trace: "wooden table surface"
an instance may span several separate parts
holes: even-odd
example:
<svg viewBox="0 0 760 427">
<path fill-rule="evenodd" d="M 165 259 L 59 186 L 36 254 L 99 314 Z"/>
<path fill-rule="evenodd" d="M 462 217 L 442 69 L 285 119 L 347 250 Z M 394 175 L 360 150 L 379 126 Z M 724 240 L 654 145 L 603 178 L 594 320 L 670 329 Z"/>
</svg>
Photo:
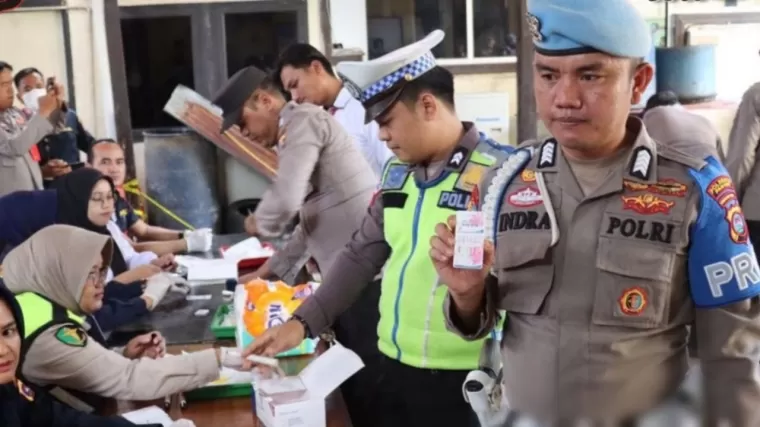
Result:
<svg viewBox="0 0 760 427">
<path fill-rule="evenodd" d="M 254 414 L 255 406 L 250 396 L 244 397 L 202 401 L 190 401 L 185 409 L 180 409 L 175 398 L 172 407 L 167 411 L 173 420 L 184 418 L 193 421 L 197 427 L 215 427 L 219 426 L 230 427 L 265 427 Z M 351 427 L 344 404 L 339 392 L 337 391 L 326 400 L 327 416 L 327 427 Z M 294 375 L 301 371 L 315 356 L 304 356 L 281 358 L 280 363 L 284 372 L 289 375 Z M 115 409 L 108 412 L 123 413 L 153 405 L 163 408 L 164 400 L 152 402 L 115 401 Z M 209 345 L 201 344 L 193 345 L 171 346 L 167 349 L 169 353 L 179 354 L 183 351 L 190 352 L 209 348 Z M 216 346 L 234 346 L 234 342 L 218 342 Z"/>
</svg>

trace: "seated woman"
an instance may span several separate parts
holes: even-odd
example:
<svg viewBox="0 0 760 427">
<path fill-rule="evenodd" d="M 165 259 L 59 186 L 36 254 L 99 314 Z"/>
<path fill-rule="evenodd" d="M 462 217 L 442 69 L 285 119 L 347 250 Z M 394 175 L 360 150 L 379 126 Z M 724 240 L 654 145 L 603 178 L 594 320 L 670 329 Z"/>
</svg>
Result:
<svg viewBox="0 0 760 427">
<path fill-rule="evenodd" d="M 0 198 L 0 240 L 8 250 L 20 244 L 41 228 L 53 224 L 68 224 L 106 235 L 110 235 L 107 225 L 114 211 L 113 198 L 114 187 L 108 178 L 91 168 L 82 168 L 57 179 L 53 190 L 37 191 L 19 191 Z M 142 281 L 160 272 L 162 266 L 173 263 L 172 259 L 141 254 L 140 258 L 147 263 L 128 269 L 129 263 L 117 247 L 114 251 L 112 266 L 108 273 L 109 282 L 113 285 L 106 288 L 105 307 L 92 316 L 102 330 L 109 331 L 135 320 L 155 308 L 166 293 L 159 288 L 143 289 Z"/>
<path fill-rule="evenodd" d="M 16 379 L 15 374 L 20 358 L 22 338 L 24 334 L 24 323 L 20 308 L 14 296 L 0 281 L 0 341 L 0 425 L 6 427 L 134 427 L 134 424 L 120 417 L 104 417 L 88 414 L 68 407 L 58 402 L 43 390 Z M 193 425 L 183 421 L 175 424 L 172 427 Z M 160 427 L 160 425 L 151 425 L 148 427 Z"/>
<path fill-rule="evenodd" d="M 153 400 L 201 386 L 219 378 L 221 360 L 227 360 L 226 366 L 240 367 L 241 360 L 225 350 L 211 349 L 180 356 L 155 357 L 163 354 L 163 339 L 156 332 L 133 339 L 124 349 L 107 350 L 97 328 L 88 328 L 82 319 L 102 307 L 105 287 L 104 280 L 113 250 L 112 240 L 108 236 L 65 225 L 54 225 L 45 228 L 11 251 L 3 264 L 5 284 L 18 300 L 26 328 L 19 372 L 21 380 L 46 388 L 59 400 L 80 410 L 100 409 L 104 397 L 125 400 Z M 162 273 L 149 280 L 169 280 Z"/>
</svg>

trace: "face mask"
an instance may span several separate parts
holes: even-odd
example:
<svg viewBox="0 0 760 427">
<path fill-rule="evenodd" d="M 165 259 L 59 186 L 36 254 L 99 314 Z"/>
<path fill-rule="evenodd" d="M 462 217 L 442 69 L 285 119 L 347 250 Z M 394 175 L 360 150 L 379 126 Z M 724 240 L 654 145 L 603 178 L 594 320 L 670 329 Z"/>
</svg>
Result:
<svg viewBox="0 0 760 427">
<path fill-rule="evenodd" d="M 34 89 L 24 94 L 22 97 L 25 107 L 26 107 L 36 112 L 39 108 L 39 98 L 46 95 L 46 90 L 41 88 L 37 88 L 39 89 Z"/>
</svg>

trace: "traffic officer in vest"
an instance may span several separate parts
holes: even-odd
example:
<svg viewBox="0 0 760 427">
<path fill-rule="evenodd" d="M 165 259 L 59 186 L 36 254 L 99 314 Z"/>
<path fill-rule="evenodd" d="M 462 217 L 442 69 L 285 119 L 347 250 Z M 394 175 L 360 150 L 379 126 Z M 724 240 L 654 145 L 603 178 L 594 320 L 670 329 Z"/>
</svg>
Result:
<svg viewBox="0 0 760 427">
<path fill-rule="evenodd" d="M 760 163 L 757 152 L 760 145 L 760 81 L 749 88 L 744 94 L 736 114 L 730 134 L 726 162 L 726 166 L 735 183 L 741 204 L 747 217 L 750 235 L 755 242 L 760 242 Z"/>
<path fill-rule="evenodd" d="M 165 351 L 163 338 L 156 332 L 136 337 L 122 349 L 108 349 L 97 323 L 87 325 L 84 317 L 100 309 L 103 303 L 104 281 L 113 249 L 111 237 L 72 226 L 52 225 L 41 230 L 9 253 L 3 263 L 4 282 L 9 289 L 17 295 L 26 327 L 19 371 L 22 380 L 47 389 L 57 398 L 70 406 L 88 412 L 102 408 L 103 397 L 127 400 L 151 400 L 199 387 L 219 378 L 220 364 L 241 366 L 239 359 L 230 358 L 228 349 L 209 349 L 185 355 L 159 358 Z M 167 276 L 155 275 L 147 281 L 170 280 Z"/>
<path fill-rule="evenodd" d="M 487 227 L 483 270 L 460 270 L 452 267 L 455 217 L 436 226 L 436 237 L 430 241 L 430 255 L 442 282 L 449 286 L 444 309 L 448 327 L 467 339 L 482 339 L 497 323 L 497 307 L 507 311 L 502 340 L 504 388 L 510 407 L 559 426 L 587 420 L 618 426 L 667 402 L 680 386 L 689 367 L 686 348 L 687 326 L 694 322 L 705 387 L 705 425 L 760 426 L 760 273 L 733 182 L 717 159 L 673 151 L 651 139 L 639 118 L 629 118 L 630 106 L 637 104 L 652 75 L 652 67 L 641 60 L 652 47 L 648 25 L 628 0 L 576 0 L 569 9 L 566 0 L 528 0 L 528 19 L 535 40 L 534 81 L 538 113 L 553 137 L 542 142 L 529 141 L 485 177 L 481 207 Z"/>
<path fill-rule="evenodd" d="M 428 245 L 436 224 L 454 212 L 465 209 L 472 200 L 471 192 L 485 170 L 506 157 L 506 150 L 479 133 L 472 123 L 461 123 L 454 110 L 453 74 L 436 64 L 431 50 L 443 40 L 444 32 L 436 30 L 421 41 L 368 62 L 342 62 L 337 69 L 363 89 L 362 101 L 366 111 L 366 121 L 377 120 L 381 138 L 397 156 L 386 165 L 380 187 L 361 226 L 324 276 L 320 289 L 299 307 L 291 321 L 269 330 L 248 349 L 248 353 L 273 355 L 299 344 L 304 338 L 317 336 L 357 299 L 364 287 L 385 266 L 379 306 L 378 347 L 382 355 L 377 362 L 367 364 L 357 388 L 363 401 L 350 408 L 353 424 L 361 426 L 417 426 L 426 425 L 467 426 L 474 422 L 474 415 L 462 395 L 462 384 L 469 371 L 477 367 L 482 342 L 468 342 L 446 330 L 440 308 L 445 292 L 427 255 Z M 353 398 L 344 390 L 343 397 Z"/>
</svg>

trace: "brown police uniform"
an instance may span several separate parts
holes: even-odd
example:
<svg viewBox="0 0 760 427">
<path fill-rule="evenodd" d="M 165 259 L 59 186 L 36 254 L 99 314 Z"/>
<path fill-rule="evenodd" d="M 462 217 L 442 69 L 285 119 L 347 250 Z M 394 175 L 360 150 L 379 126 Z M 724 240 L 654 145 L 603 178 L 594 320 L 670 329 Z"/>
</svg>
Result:
<svg viewBox="0 0 760 427">
<path fill-rule="evenodd" d="M 448 297 L 444 306 L 449 328 L 467 338 L 483 338 L 497 321 L 497 308 L 507 310 L 502 345 L 505 393 L 512 408 L 545 417 L 548 421 L 590 419 L 616 421 L 649 410 L 668 398 L 680 385 L 687 370 L 687 326 L 695 321 L 706 384 L 710 426 L 718 419 L 727 419 L 735 426 L 759 425 L 760 401 L 756 335 L 760 330 L 758 297 L 753 297 L 729 306 L 696 309 L 687 279 L 687 257 L 703 194 L 688 171 L 705 167 L 705 161 L 654 142 L 638 119 L 631 118 L 626 126 L 637 136 L 633 146 L 601 166 L 569 162 L 554 139 L 536 145 L 537 151 L 524 169 L 506 188 L 496 227 L 496 263 L 487 281 L 486 304 L 479 330 L 471 334 L 460 328 Z M 719 220 L 712 222 L 727 235 L 739 229 Z M 487 174 L 480 188 L 487 188 L 495 173 Z M 730 189 L 730 179 L 722 175 L 723 189 Z M 752 276 L 751 285 L 756 286 L 760 277 Z M 731 236 L 746 244 L 746 236 Z"/>
<path fill-rule="evenodd" d="M 744 212 L 752 229 L 755 222 L 760 222 L 760 167 L 757 161 L 757 152 L 760 141 L 760 81 L 748 89 L 744 94 L 736 114 L 730 134 L 727 152 L 726 166 L 736 186 Z"/>
<path fill-rule="evenodd" d="M 669 147 L 701 158 L 705 155 L 711 155 L 723 162 L 725 158 L 719 134 L 711 122 L 706 118 L 688 111 L 682 105 L 669 105 L 652 108 L 643 115 L 643 121 L 651 137 L 658 142 Z"/>
</svg>

